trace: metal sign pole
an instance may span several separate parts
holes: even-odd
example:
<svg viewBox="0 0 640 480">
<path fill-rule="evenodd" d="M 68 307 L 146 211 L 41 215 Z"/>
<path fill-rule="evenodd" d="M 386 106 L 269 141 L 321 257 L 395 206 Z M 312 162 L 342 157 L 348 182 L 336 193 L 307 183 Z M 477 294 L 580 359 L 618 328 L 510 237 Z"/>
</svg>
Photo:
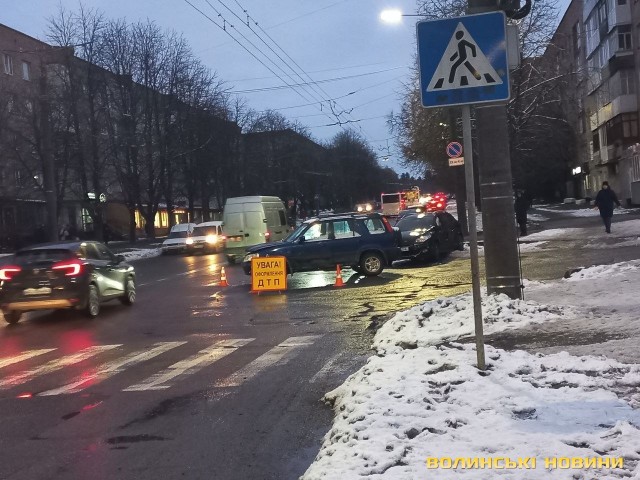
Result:
<svg viewBox="0 0 640 480">
<path fill-rule="evenodd" d="M 462 105 L 462 112 L 463 136 L 465 156 L 465 173 L 470 243 L 472 284 L 475 330 L 477 357 L 477 367 L 484 371 L 486 367 L 485 362 L 484 340 L 479 267 L 477 236 L 475 194 L 473 158 L 472 133 L 471 126 L 471 113 L 469 105 Z"/>
</svg>

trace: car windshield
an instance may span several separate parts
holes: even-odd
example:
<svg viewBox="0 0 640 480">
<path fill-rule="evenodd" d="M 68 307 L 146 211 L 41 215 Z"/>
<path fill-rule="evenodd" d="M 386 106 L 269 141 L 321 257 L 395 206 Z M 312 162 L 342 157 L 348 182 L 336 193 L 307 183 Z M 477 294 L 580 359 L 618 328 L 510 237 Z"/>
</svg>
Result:
<svg viewBox="0 0 640 480">
<path fill-rule="evenodd" d="M 193 236 L 199 236 L 216 235 L 218 234 L 217 227 L 213 226 L 196 226 L 193 231 Z"/>
<path fill-rule="evenodd" d="M 434 227 L 436 224 L 436 220 L 435 215 L 431 214 L 418 214 L 414 215 L 410 215 L 403 218 L 398 222 L 396 226 L 402 231 L 409 231 L 417 229 L 428 229 Z"/>
<path fill-rule="evenodd" d="M 32 250 L 23 250 L 16 253 L 15 257 L 18 262 L 22 264 L 34 263 L 35 262 L 54 261 L 58 261 L 70 258 L 76 255 L 73 251 L 66 249 L 36 249 Z"/>
<path fill-rule="evenodd" d="M 182 238 L 186 238 L 188 237 L 188 233 L 185 229 L 185 231 L 174 231 L 170 232 L 167 238 L 169 239 Z"/>
<path fill-rule="evenodd" d="M 287 236 L 283 239 L 283 242 L 293 242 L 297 240 L 308 228 L 310 224 L 304 223 L 297 227 Z"/>
</svg>

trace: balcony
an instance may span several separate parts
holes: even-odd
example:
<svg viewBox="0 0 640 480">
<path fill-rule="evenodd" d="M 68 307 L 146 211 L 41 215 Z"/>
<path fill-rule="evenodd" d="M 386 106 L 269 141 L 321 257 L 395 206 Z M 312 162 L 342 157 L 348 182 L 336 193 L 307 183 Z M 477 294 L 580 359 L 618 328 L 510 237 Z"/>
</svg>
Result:
<svg viewBox="0 0 640 480">
<path fill-rule="evenodd" d="M 637 112 L 637 98 L 636 94 L 630 94 L 628 95 L 621 95 L 617 97 L 612 101 L 601 108 L 589 118 L 590 126 L 590 130 L 593 131 L 608 121 L 620 114 L 627 113 Z"/>
</svg>

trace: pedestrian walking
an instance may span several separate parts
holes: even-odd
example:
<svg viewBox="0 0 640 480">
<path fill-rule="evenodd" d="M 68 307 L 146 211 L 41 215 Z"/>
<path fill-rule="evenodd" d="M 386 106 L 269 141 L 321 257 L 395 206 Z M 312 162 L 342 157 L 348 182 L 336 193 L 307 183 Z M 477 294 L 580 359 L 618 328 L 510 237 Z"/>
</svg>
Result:
<svg viewBox="0 0 640 480">
<path fill-rule="evenodd" d="M 614 209 L 614 205 L 621 206 L 621 205 L 614 191 L 609 186 L 608 181 L 603 181 L 601 189 L 596 196 L 594 207 L 594 209 L 599 209 L 602 220 L 604 224 L 606 233 L 611 233 L 611 223 Z"/>
<path fill-rule="evenodd" d="M 527 212 L 530 206 L 529 200 L 526 197 L 522 191 L 517 191 L 514 206 L 516 216 L 516 220 L 519 226 L 520 230 L 520 236 L 527 236 Z"/>
</svg>

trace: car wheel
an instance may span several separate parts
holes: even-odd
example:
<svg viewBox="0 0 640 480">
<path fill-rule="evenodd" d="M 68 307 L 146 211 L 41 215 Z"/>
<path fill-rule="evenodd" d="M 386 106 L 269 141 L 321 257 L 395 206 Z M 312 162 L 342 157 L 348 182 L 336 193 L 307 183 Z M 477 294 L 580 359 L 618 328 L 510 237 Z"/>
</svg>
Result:
<svg viewBox="0 0 640 480">
<path fill-rule="evenodd" d="M 136 300 L 136 287 L 134 278 L 129 277 L 126 281 L 125 286 L 125 292 L 124 296 L 120 299 L 122 304 L 130 306 L 134 304 Z"/>
<path fill-rule="evenodd" d="M 4 312 L 3 313 L 5 321 L 9 324 L 16 324 L 20 319 L 22 315 L 22 312 L 13 310 L 9 310 Z"/>
<path fill-rule="evenodd" d="M 383 270 L 384 266 L 384 260 L 380 254 L 375 252 L 366 252 L 361 258 L 360 264 L 360 268 L 363 274 L 367 276 L 376 276 L 380 274 Z"/>
<path fill-rule="evenodd" d="M 85 307 L 84 312 L 88 317 L 95 318 L 99 314 L 100 308 L 100 301 L 99 292 L 96 286 L 92 284 L 93 285 L 89 285 Z"/>
</svg>

